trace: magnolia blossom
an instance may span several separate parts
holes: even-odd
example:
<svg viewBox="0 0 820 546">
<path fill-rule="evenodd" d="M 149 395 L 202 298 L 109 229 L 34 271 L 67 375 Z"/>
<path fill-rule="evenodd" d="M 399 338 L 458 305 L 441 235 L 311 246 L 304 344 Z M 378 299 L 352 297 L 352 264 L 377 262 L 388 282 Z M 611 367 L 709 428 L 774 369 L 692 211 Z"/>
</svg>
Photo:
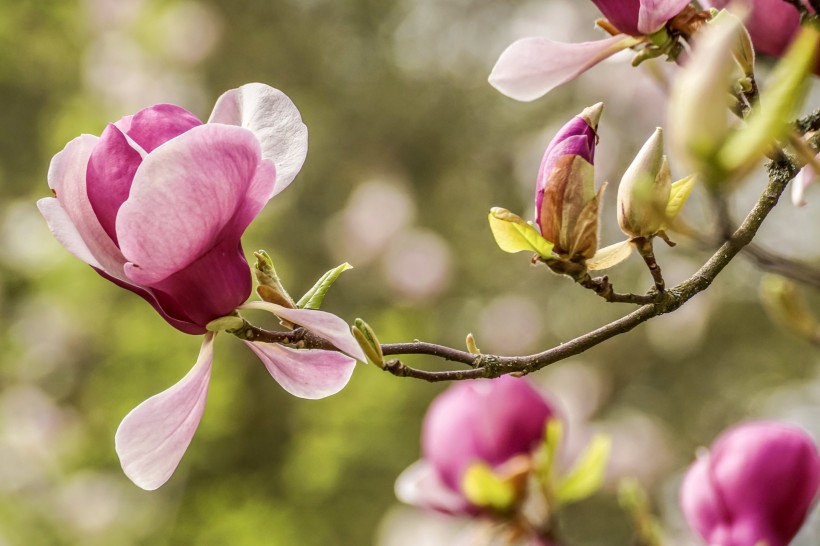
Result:
<svg viewBox="0 0 820 546">
<path fill-rule="evenodd" d="M 794 426 L 773 422 L 751 422 L 733 428 L 723 433 L 713 445 L 709 453 L 700 457 L 689 469 L 681 487 L 681 505 L 688 523 L 711 546 L 787 546 L 799 531 L 817 494 L 820 483 L 820 459 L 813 440 L 802 430 Z"/>
<path fill-rule="evenodd" d="M 503 473 L 504 466 L 519 456 L 528 457 L 543 439 L 547 421 L 555 415 L 554 409 L 527 381 L 509 376 L 504 376 L 496 379 L 461 382 L 452 386 L 434 400 L 424 418 L 421 441 L 423 458 L 406 469 L 396 482 L 396 492 L 399 499 L 410 504 L 451 514 L 479 514 L 481 509 L 470 502 L 464 492 L 462 482 L 465 474 L 473 464 L 482 463 Z"/>
<path fill-rule="evenodd" d="M 307 131 L 294 104 L 280 91 L 256 82 L 224 93 L 218 100 L 207 124 L 179 106 L 164 104 L 149 107 L 107 126 L 100 138 L 85 134 L 71 141 L 51 162 L 47 178 L 54 197 L 42 199 L 37 204 L 55 237 L 68 251 L 94 268 L 100 275 L 146 299 L 169 324 L 188 334 L 204 334 L 210 321 L 232 313 L 249 297 L 252 287 L 250 270 L 240 244 L 241 235 L 270 199 L 289 185 L 303 165 L 307 149 Z M 141 488 L 156 489 L 171 476 L 190 442 L 203 412 L 210 377 L 214 333 L 206 333 L 198 360 L 190 372 L 176 385 L 142 403 L 125 417 L 116 435 L 116 448 L 126 474 Z M 298 350 L 269 343 L 248 343 L 273 376 L 289 393 L 306 398 L 318 398 L 335 393 L 347 383 L 356 360 L 334 351 Z M 331 314 L 260 303 L 255 305 L 328 340 L 350 356 L 364 359 L 345 322 Z"/>
<path fill-rule="evenodd" d="M 503 94 L 520 101 L 531 101 L 544 95 L 556 87 L 573 79 L 593 66 L 618 52 L 644 42 L 645 37 L 661 30 L 667 22 L 679 13 L 689 4 L 689 0 L 592 0 L 595 4 L 620 33 L 598 41 L 575 43 L 558 42 L 542 37 L 529 37 L 514 42 L 500 56 L 489 78 L 489 82 Z"/>
</svg>

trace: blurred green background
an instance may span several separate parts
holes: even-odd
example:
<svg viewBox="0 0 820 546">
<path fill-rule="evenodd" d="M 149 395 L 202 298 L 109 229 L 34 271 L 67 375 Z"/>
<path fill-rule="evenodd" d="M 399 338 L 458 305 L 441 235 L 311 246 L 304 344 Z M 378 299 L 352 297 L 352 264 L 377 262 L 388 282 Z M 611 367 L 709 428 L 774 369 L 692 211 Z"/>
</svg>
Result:
<svg viewBox="0 0 820 546">
<path fill-rule="evenodd" d="M 291 293 L 302 294 L 323 271 L 345 260 L 353 264 L 325 300 L 325 308 L 349 320 L 365 317 L 384 342 L 424 339 L 460 347 L 471 331 L 484 351 L 523 355 L 560 343 L 626 313 L 626 307 L 614 306 L 494 246 L 485 217 L 490 206 L 502 206 L 531 218 L 533 184 L 542 152 L 557 128 L 586 105 L 605 100 L 596 165 L 597 182 L 611 181 L 601 226 L 604 245 L 620 240 L 613 210 L 616 184 L 637 148 L 665 118 L 663 91 L 645 70 L 632 70 L 626 57 L 615 58 L 541 100 L 525 105 L 503 97 L 485 82 L 496 57 L 511 40 L 534 34 L 572 42 L 595 38 L 593 5 L 575 0 L 37 0 L 0 0 L 0 451 L 0 545 L 255 544 L 315 546 L 434 544 L 433 531 L 449 522 L 398 507 L 391 488 L 395 477 L 417 457 L 421 415 L 442 386 L 397 378 L 361 365 L 346 390 L 324 401 L 304 401 L 285 394 L 241 342 L 220 335 L 207 409 L 194 441 L 172 480 L 157 492 L 141 492 L 121 473 L 112 444 L 116 426 L 129 409 L 180 379 L 195 360 L 200 340 L 173 330 L 143 301 L 100 278 L 53 241 L 33 202 L 49 193 L 45 178 L 50 158 L 78 133 L 100 134 L 106 123 L 156 102 L 178 103 L 205 119 L 222 91 L 256 80 L 286 91 L 299 108 L 311 134 L 307 162 L 293 187 L 274 199 L 246 234 L 244 250 L 267 249 Z M 709 290 L 677 312 L 532 376 L 563 408 L 570 426 L 569 455 L 596 430 L 613 433 L 615 448 L 607 492 L 570 509 L 564 519 L 568 542 L 578 545 L 628 544 L 629 530 L 611 491 L 619 476 L 636 475 L 650 488 L 664 518 L 669 544 L 697 544 L 682 526 L 675 499 L 680 475 L 699 445 L 708 445 L 724 426 L 751 417 L 785 418 L 819 431 L 820 385 L 814 347 L 771 326 L 757 300 L 759 272 L 739 258 Z M 765 245 L 791 255 L 815 259 L 819 194 L 810 191 L 805 210 L 783 202 L 761 234 Z M 708 255 L 683 239 L 676 249 L 658 249 L 668 284 L 687 278 Z M 643 291 L 651 281 L 635 258 L 610 274 L 620 290 Z M 712 220 L 697 194 L 684 215 L 708 232 Z M 757 175 L 737 195 L 737 215 L 754 200 L 764 181 Z M 408 363 L 439 370 L 446 362 L 408 357 Z M 809 528 L 799 544 L 818 543 Z"/>
</svg>

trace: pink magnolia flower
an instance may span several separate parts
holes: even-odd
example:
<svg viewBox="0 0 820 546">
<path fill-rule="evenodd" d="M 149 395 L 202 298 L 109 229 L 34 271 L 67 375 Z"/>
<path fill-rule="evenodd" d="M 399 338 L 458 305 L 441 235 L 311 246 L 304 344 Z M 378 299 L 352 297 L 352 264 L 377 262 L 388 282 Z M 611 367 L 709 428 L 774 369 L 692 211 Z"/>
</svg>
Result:
<svg viewBox="0 0 820 546">
<path fill-rule="evenodd" d="M 689 0 L 592 0 L 607 18 L 621 33 L 598 41 L 575 43 L 558 42 L 542 37 L 529 37 L 514 42 L 501 54 L 490 75 L 489 82 L 503 94 L 520 101 L 532 101 L 542 96 L 558 86 L 571 80 L 608 57 L 643 42 L 645 37 L 662 29 L 667 22 L 689 5 Z"/>
<path fill-rule="evenodd" d="M 71 141 L 51 162 L 47 179 L 55 197 L 41 199 L 37 204 L 55 237 L 68 251 L 94 268 L 101 276 L 145 298 L 169 324 L 188 334 L 204 334 L 210 321 L 229 314 L 243 304 L 252 291 L 251 273 L 240 244 L 240 236 L 269 200 L 292 182 L 304 161 L 307 150 L 307 131 L 294 104 L 280 91 L 255 82 L 227 92 L 219 98 L 206 125 L 181 107 L 165 104 L 151 106 L 109 125 L 99 138 L 85 134 Z M 156 489 L 171 476 L 188 446 L 203 413 L 211 369 L 214 333 L 206 333 L 198 360 L 190 372 L 174 386 L 142 403 L 125 417 L 116 434 L 116 449 L 127 477 L 144 489 Z M 268 343 L 248 343 L 278 382 L 293 395 L 314 399 L 336 393 L 346 384 L 356 363 L 353 358 L 333 351 L 299 350 Z M 365 359 L 344 321 L 327 313 L 256 303 L 247 306 L 267 310 L 332 342 L 340 350 L 359 359 Z"/>
<path fill-rule="evenodd" d="M 800 428 L 775 422 L 750 422 L 728 430 L 719 437 L 708 454 L 699 458 L 689 469 L 681 487 L 681 503 L 684 514 L 690 526 L 699 533 L 710 546 L 786 546 L 799 531 L 816 496 L 820 482 L 820 459 L 813 440 Z"/>
<path fill-rule="evenodd" d="M 471 465 L 481 461 L 495 470 L 519 455 L 529 455 L 544 437 L 546 422 L 556 414 L 551 405 L 525 380 L 508 376 L 495 379 L 464 382 L 453 385 L 433 401 L 424 419 L 421 439 L 423 458 L 406 469 L 396 482 L 396 493 L 400 500 L 418 506 L 452 514 L 474 514 L 480 511 L 479 507 L 473 506 L 462 491 L 462 481 L 464 474 Z"/>
</svg>

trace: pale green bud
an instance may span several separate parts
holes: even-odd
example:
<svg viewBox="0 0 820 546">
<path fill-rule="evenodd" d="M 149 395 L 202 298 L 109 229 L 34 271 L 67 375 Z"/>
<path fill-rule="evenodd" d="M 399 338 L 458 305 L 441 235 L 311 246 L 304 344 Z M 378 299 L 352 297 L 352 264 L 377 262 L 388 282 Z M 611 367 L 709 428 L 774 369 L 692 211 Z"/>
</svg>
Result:
<svg viewBox="0 0 820 546">
<path fill-rule="evenodd" d="M 277 304 L 289 308 L 294 308 L 297 306 L 282 284 L 273 266 L 272 258 L 263 250 L 259 250 L 253 254 L 257 259 L 254 266 L 254 273 L 258 282 L 257 292 L 261 299 L 268 302 Z"/>
<path fill-rule="evenodd" d="M 359 318 L 355 319 L 351 330 L 354 337 L 364 352 L 370 362 L 383 369 L 385 365 L 384 359 L 384 355 L 382 351 L 381 346 L 375 333 L 368 323 Z"/>
<path fill-rule="evenodd" d="M 662 228 L 666 221 L 665 213 L 671 190 L 671 175 L 666 158 L 663 154 L 663 141 L 661 128 L 657 128 L 638 153 L 630 166 L 624 174 L 618 189 L 618 222 L 622 231 L 633 238 L 653 236 Z"/>
</svg>

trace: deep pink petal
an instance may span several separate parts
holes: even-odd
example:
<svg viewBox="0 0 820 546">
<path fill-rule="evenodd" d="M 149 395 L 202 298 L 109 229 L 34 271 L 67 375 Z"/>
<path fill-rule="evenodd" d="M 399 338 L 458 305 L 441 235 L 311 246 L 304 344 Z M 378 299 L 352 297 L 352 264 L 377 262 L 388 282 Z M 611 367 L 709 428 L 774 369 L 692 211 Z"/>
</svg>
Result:
<svg viewBox="0 0 820 546">
<path fill-rule="evenodd" d="M 350 327 L 344 320 L 335 315 L 324 311 L 304 309 L 289 309 L 276 304 L 260 301 L 253 301 L 241 306 L 242 309 L 255 309 L 267 311 L 294 324 L 301 326 L 320 337 L 329 341 L 340 350 L 362 362 L 367 362 L 366 357 L 350 331 Z"/>
<path fill-rule="evenodd" d="M 638 28 L 639 12 L 641 8 L 641 2 L 638 0 L 592 0 L 602 13 L 606 19 L 616 27 L 621 32 L 632 35 L 638 35 L 643 34 Z"/>
<path fill-rule="evenodd" d="M 276 167 L 277 179 L 275 193 L 279 193 L 291 183 L 303 165 L 307 151 L 307 128 L 302 122 L 299 111 L 290 99 L 281 91 L 261 83 L 251 83 L 228 91 L 219 97 L 208 122 L 241 126 L 252 131 L 260 141 L 262 148 L 262 157 L 273 161 Z"/>
<path fill-rule="evenodd" d="M 115 224 L 117 213 L 123 202 L 127 199 L 135 173 L 142 160 L 141 154 L 131 146 L 125 135 L 114 124 L 109 124 L 103 132 L 90 157 L 87 169 L 87 191 L 89 200 L 96 216 L 104 230 L 113 241 L 117 243 Z"/>
<path fill-rule="evenodd" d="M 125 474 L 138 486 L 147 490 L 154 490 L 164 484 L 174 472 L 188 447 L 198 426 L 204 410 L 212 366 L 214 333 L 208 333 L 205 337 L 197 361 L 192 369 L 177 383 L 168 389 L 148 399 L 132 410 L 122 421 L 115 436 L 115 447 Z"/>
<path fill-rule="evenodd" d="M 68 143 L 64 149 L 53 157 L 48 172 L 49 187 L 56 193 L 57 199 L 96 262 L 103 269 L 113 277 L 124 278 L 123 270 L 124 258 L 112 239 L 108 236 L 95 215 L 87 194 L 86 178 L 87 164 L 98 139 L 90 135 L 82 135 Z"/>
<path fill-rule="evenodd" d="M 122 123 L 128 127 L 124 130 L 144 151 L 149 153 L 166 142 L 202 124 L 198 118 L 188 111 L 178 106 L 170 104 L 158 104 L 141 110 L 131 117 L 129 123 Z"/>
<path fill-rule="evenodd" d="M 354 370 L 356 363 L 354 359 L 335 351 L 317 350 L 297 350 L 277 344 L 253 342 L 245 342 L 263 363 L 271 375 L 286 391 L 295 396 L 307 399 L 320 399 L 337 393 L 347 384 Z"/>
<path fill-rule="evenodd" d="M 82 261 L 96 268 L 102 268 L 91 252 L 68 214 L 56 198 L 44 198 L 37 201 L 37 206 L 47 223 L 50 230 L 59 243 L 63 246 L 73 255 Z"/>
<path fill-rule="evenodd" d="M 667 23 L 671 19 L 678 14 L 689 4 L 691 0 L 640 0 L 640 8 L 637 25 L 639 33 L 648 35 L 657 31 Z"/>
<path fill-rule="evenodd" d="M 260 163 L 259 144 L 251 132 L 238 127 L 212 124 L 196 127 L 149 154 L 137 170 L 129 197 L 121 207 L 116 221 L 117 233 L 122 251 L 129 261 L 125 271 L 131 280 L 141 285 L 152 285 L 183 269 L 201 257 L 218 243 L 226 228 L 244 203 Z"/>
<path fill-rule="evenodd" d="M 397 498 L 404 503 L 453 515 L 474 512 L 475 508 L 459 493 L 446 486 L 439 478 L 433 466 L 423 459 L 417 461 L 407 468 L 400 474 L 395 483 L 395 493 Z"/>
<path fill-rule="evenodd" d="M 489 78 L 489 82 L 503 94 L 520 101 L 531 101 L 542 96 L 556 87 L 571 80 L 601 61 L 617 52 L 636 44 L 638 39 L 623 35 L 619 35 L 597 41 L 578 43 L 562 43 L 539 37 L 524 38 L 513 43 L 501 54 Z"/>
<path fill-rule="evenodd" d="M 680 494 L 680 500 L 682 512 L 693 529 L 702 536 L 707 538 L 728 533 L 731 522 L 731 517 L 724 506 L 715 489 L 710 474 L 710 453 L 699 457 L 688 471 L 681 485 Z"/>
</svg>

